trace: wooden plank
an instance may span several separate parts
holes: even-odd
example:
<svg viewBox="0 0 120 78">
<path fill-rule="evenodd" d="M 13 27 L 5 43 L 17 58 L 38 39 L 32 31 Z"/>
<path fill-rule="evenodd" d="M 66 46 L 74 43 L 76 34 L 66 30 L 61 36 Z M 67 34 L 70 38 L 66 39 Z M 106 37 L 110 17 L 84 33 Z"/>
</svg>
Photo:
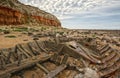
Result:
<svg viewBox="0 0 120 78">
<path fill-rule="evenodd" d="M 66 64 L 69 56 L 67 55 L 65 55 L 62 60 L 61 64 Z"/>
<path fill-rule="evenodd" d="M 109 44 L 108 46 L 107 46 L 101 50 L 100 51 L 101 54 L 103 54 L 103 53 L 108 51 L 110 48 Z"/>
<path fill-rule="evenodd" d="M 22 69 L 30 67 L 34 65 L 39 62 L 43 62 L 49 59 L 50 59 L 51 55 L 47 55 L 46 57 L 43 53 L 43 55 L 39 55 L 31 58 L 29 58 L 25 60 L 21 60 L 21 63 L 18 67 L 17 63 L 18 65 L 18 61 L 15 62 L 11 64 L 7 65 L 5 70 L 0 70 L 0 77 L 7 74 L 8 73 L 12 73 L 22 70 Z"/>
<path fill-rule="evenodd" d="M 7 57 L 5 53 L 1 50 L 0 53 L 6 58 Z"/>
<path fill-rule="evenodd" d="M 36 63 L 36 66 L 43 70 L 47 75 L 49 72 L 45 67 L 38 63 Z"/>
<path fill-rule="evenodd" d="M 2 56 L 3 54 L 6 59 L 6 62 L 9 63 L 9 62 L 13 63 L 14 62 L 13 58 L 9 58 L 13 56 L 10 55 L 12 55 L 10 51 L 9 53 L 7 50 L 1 50 Z"/>
<path fill-rule="evenodd" d="M 14 61 L 13 56 L 13 52 L 9 52 L 8 56 L 7 54 L 6 62 L 9 63 L 9 62 L 13 63 Z M 11 57 L 12 57 L 12 58 L 11 59 Z"/>
<path fill-rule="evenodd" d="M 44 78 L 53 78 L 54 77 L 62 71 L 68 66 L 63 64 L 59 66 L 54 70 L 48 73 L 46 77 Z"/>
<path fill-rule="evenodd" d="M 34 56 L 32 53 L 21 45 L 21 47 L 20 45 L 21 49 L 23 49 L 24 52 L 31 56 Z"/>
<path fill-rule="evenodd" d="M 103 72 L 102 70 L 100 75 L 101 77 L 106 76 L 114 72 L 115 72 L 115 71 L 120 69 L 120 62 L 115 63 L 113 66 L 112 66 L 103 70 Z"/>
<path fill-rule="evenodd" d="M 78 45 L 81 49 L 82 50 L 86 53 L 86 55 L 90 57 L 92 59 L 96 59 L 96 60 L 100 58 L 98 55 L 94 54 L 95 53 L 91 50 L 90 50 L 83 46 L 79 44 Z"/>
<path fill-rule="evenodd" d="M 38 44 L 40 47 L 44 52 L 48 52 L 45 48 L 44 43 L 43 42 L 39 42 Z M 36 40 L 36 42 L 37 42 L 37 41 Z"/>
<path fill-rule="evenodd" d="M 31 57 L 26 53 L 28 52 L 26 52 L 22 49 L 21 44 L 17 45 L 16 44 L 16 48 L 21 52 L 24 54 L 26 55 L 24 56 Z"/>
<path fill-rule="evenodd" d="M 111 48 L 106 52 L 105 52 L 102 54 L 101 55 L 100 59 L 102 59 L 106 57 L 106 55 L 112 53 L 110 52 L 114 52 L 115 51 Z"/>
<path fill-rule="evenodd" d="M 27 44 L 31 52 L 32 56 L 36 55 L 35 54 L 33 50 L 31 45 L 30 44 L 32 43 L 29 43 Z"/>
<path fill-rule="evenodd" d="M 101 49 L 98 50 L 100 51 L 104 49 L 109 45 L 108 44 L 104 45 Z"/>
<path fill-rule="evenodd" d="M 113 52 L 101 60 L 103 64 L 104 63 L 105 63 L 109 61 L 117 55 L 115 54 L 117 53 Z"/>
<path fill-rule="evenodd" d="M 42 50 L 37 40 L 35 40 L 36 45 L 37 45 L 41 52 L 41 50 Z"/>
<path fill-rule="evenodd" d="M 28 45 L 33 54 L 36 55 L 40 54 L 38 50 L 34 48 L 34 46 L 30 44 L 32 43 L 28 43 Z"/>
<path fill-rule="evenodd" d="M 112 58 L 108 61 L 104 63 L 104 64 L 100 66 L 100 70 L 102 70 L 106 68 L 110 67 L 116 63 L 117 61 L 120 62 L 119 60 L 120 60 L 119 56 L 117 54 L 116 56 Z"/>
<path fill-rule="evenodd" d="M 63 49 L 63 51 L 66 50 L 64 51 L 66 52 L 62 52 L 68 54 L 73 57 L 76 58 L 80 58 L 81 56 L 85 58 L 86 59 L 87 59 L 92 62 L 95 63 L 100 63 L 102 62 L 98 59 L 94 57 L 90 54 L 89 53 L 84 51 L 81 47 L 78 47 L 75 49 L 70 46 L 66 44 L 66 45 Z"/>
</svg>

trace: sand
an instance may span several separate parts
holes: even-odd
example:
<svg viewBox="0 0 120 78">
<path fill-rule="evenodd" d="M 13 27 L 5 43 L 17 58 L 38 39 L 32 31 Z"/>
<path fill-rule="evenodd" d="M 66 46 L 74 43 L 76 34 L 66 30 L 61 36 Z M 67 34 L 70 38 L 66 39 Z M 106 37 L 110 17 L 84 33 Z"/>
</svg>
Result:
<svg viewBox="0 0 120 78">
<path fill-rule="evenodd" d="M 26 35 L 28 34 L 23 34 L 20 32 L 15 32 L 8 34 L 4 34 L 0 35 L 0 49 L 4 48 L 8 48 L 13 47 L 17 44 L 22 43 L 27 43 L 33 41 L 33 37 Z M 6 37 L 4 36 L 9 36 L 12 35 L 16 36 L 16 38 L 12 38 Z M 39 38 L 39 40 L 45 40 L 48 38 L 42 37 L 44 38 Z"/>
</svg>

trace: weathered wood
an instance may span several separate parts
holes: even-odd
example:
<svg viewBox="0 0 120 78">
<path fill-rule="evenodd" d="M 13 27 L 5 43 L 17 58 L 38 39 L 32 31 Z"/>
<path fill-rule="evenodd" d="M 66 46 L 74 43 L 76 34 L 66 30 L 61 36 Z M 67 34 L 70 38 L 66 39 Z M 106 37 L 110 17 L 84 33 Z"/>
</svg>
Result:
<svg viewBox="0 0 120 78">
<path fill-rule="evenodd" d="M 109 52 L 106 48 L 105 52 L 110 54 L 105 57 L 101 59 L 103 63 L 102 65 L 101 63 L 100 69 L 98 66 L 99 71 L 101 72 L 100 75 L 101 77 L 105 77 L 111 74 L 116 72 L 116 71 L 120 69 L 120 55 L 116 50 L 112 49 L 111 50 L 111 46 Z M 105 54 L 102 54 L 102 58 L 103 56 Z"/>
<path fill-rule="evenodd" d="M 117 61 L 120 62 L 119 59 L 120 59 L 118 55 L 116 55 L 116 56 L 112 58 L 108 61 L 103 64 L 99 67 L 99 70 L 102 70 L 109 67 L 113 66 Z"/>
<path fill-rule="evenodd" d="M 102 77 L 110 74 L 114 72 L 120 68 L 120 62 L 117 62 L 117 63 L 110 67 L 105 69 L 102 71 L 101 72 L 100 76 Z"/>
<path fill-rule="evenodd" d="M 33 51 L 36 55 L 40 54 L 40 51 L 39 51 L 33 47 L 31 47 Z"/>
<path fill-rule="evenodd" d="M 106 57 L 108 53 L 109 55 L 112 51 L 113 52 L 115 51 L 111 48 L 106 52 L 105 52 L 102 54 L 101 55 L 100 59 L 102 59 Z"/>
<path fill-rule="evenodd" d="M 100 60 L 89 55 L 83 50 L 79 47 L 76 47 L 75 49 L 71 47 L 71 46 L 66 44 L 66 46 L 64 46 L 63 50 L 61 52 L 65 54 L 69 54 L 67 55 L 71 56 L 75 58 L 79 58 L 78 59 L 81 57 L 83 57 L 88 60 L 94 63 L 101 63 L 101 61 Z"/>
<path fill-rule="evenodd" d="M 40 47 L 36 41 L 38 40 L 34 40 L 33 44 L 35 45 L 32 45 L 36 47 L 33 47 L 39 51 L 40 54 L 42 51 L 40 48 Z"/>
<path fill-rule="evenodd" d="M 107 56 L 106 57 L 102 59 L 102 63 L 104 63 L 110 60 L 117 55 L 116 54 L 116 53 L 113 52 Z"/>
<path fill-rule="evenodd" d="M 35 55 L 35 51 L 33 51 L 33 49 L 31 45 L 30 44 L 32 43 L 29 43 L 27 44 L 29 48 L 32 55 L 33 57 Z"/>
<path fill-rule="evenodd" d="M 5 69 L 6 64 L 5 63 L 5 59 L 3 55 L 1 53 L 0 55 L 0 69 Z"/>
<path fill-rule="evenodd" d="M 40 54 L 38 50 L 33 47 L 29 42 L 28 45 L 33 54 L 36 55 Z"/>
<path fill-rule="evenodd" d="M 98 50 L 101 51 L 107 47 L 108 47 L 108 44 L 104 45 L 101 49 Z"/>
<path fill-rule="evenodd" d="M 67 67 L 67 66 L 63 64 L 59 66 L 54 70 L 48 73 L 46 77 L 44 78 L 53 78 L 54 77 L 62 71 Z"/>
<path fill-rule="evenodd" d="M 1 49 L 0 53 L 6 58 L 7 57 Z"/>
<path fill-rule="evenodd" d="M 65 55 L 62 60 L 61 64 L 66 64 L 68 59 L 68 55 Z"/>
<path fill-rule="evenodd" d="M 27 49 L 24 47 L 22 46 L 24 45 L 20 45 L 20 47 L 23 51 L 24 52 L 29 55 L 26 56 L 30 55 L 29 56 L 29 57 L 33 57 L 34 56 L 33 53 L 32 53 Z"/>
<path fill-rule="evenodd" d="M 14 72 L 22 70 L 22 69 L 30 67 L 36 64 L 36 63 L 45 61 L 49 59 L 50 59 L 51 55 L 47 56 L 41 55 L 37 55 L 39 56 L 35 56 L 31 58 L 29 58 L 25 60 L 21 60 L 21 62 L 20 66 L 16 65 L 18 64 L 18 61 L 15 62 L 11 64 L 7 65 L 6 70 L 0 70 L 0 78 L 3 74 L 4 75 L 7 73 L 14 73 Z"/>
<path fill-rule="evenodd" d="M 64 46 L 63 44 L 60 44 L 56 47 L 58 47 L 57 52 L 58 54 L 63 50 Z"/>
<path fill-rule="evenodd" d="M 43 70 L 47 75 L 49 72 L 45 67 L 38 63 L 36 63 L 36 66 Z"/>
<path fill-rule="evenodd" d="M 48 41 L 43 41 L 45 42 L 42 42 L 44 46 L 44 48 L 48 51 L 51 49 L 47 48 L 47 45 L 50 44 L 46 42 Z"/>
<path fill-rule="evenodd" d="M 110 48 L 110 46 L 108 44 L 107 47 L 106 47 L 101 50 L 100 51 L 101 54 L 108 51 Z"/>
<path fill-rule="evenodd" d="M 48 52 L 45 48 L 44 43 L 42 42 L 40 42 L 38 43 L 40 47 L 44 52 Z M 37 41 L 36 40 L 36 42 L 37 42 Z"/>
<path fill-rule="evenodd" d="M 8 57 L 7 55 L 6 62 L 9 63 L 9 62 L 13 63 L 15 61 L 11 58 L 13 53 L 14 52 L 9 52 Z"/>
<path fill-rule="evenodd" d="M 16 44 L 16 48 L 24 54 L 25 54 L 25 56 L 29 57 L 31 56 L 26 53 L 28 52 L 26 52 L 22 49 L 21 44 L 17 45 Z"/>
<path fill-rule="evenodd" d="M 12 55 L 13 55 L 13 52 L 6 52 L 2 50 L 1 52 L 4 57 L 6 61 L 4 62 L 8 63 L 10 62 L 13 63 L 14 61 Z M 10 58 L 11 56 L 12 58 Z"/>
<path fill-rule="evenodd" d="M 22 52 L 21 54 L 18 55 L 18 66 L 20 66 L 23 56 Z"/>
<path fill-rule="evenodd" d="M 86 48 L 79 44 L 77 45 L 80 47 L 81 51 L 82 51 L 92 60 L 96 61 L 96 62 L 100 63 L 100 60 L 98 60 L 100 57 L 96 55 L 92 52 L 91 52 Z"/>
</svg>

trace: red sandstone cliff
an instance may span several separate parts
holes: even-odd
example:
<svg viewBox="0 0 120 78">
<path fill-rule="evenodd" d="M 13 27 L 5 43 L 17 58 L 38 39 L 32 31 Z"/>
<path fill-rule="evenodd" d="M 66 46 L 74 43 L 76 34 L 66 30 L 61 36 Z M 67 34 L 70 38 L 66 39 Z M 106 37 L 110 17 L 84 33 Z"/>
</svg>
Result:
<svg viewBox="0 0 120 78">
<path fill-rule="evenodd" d="M 29 23 L 34 24 L 39 24 L 51 26 L 61 26 L 61 24 L 59 20 L 53 15 L 37 8 L 35 7 L 33 7 L 29 5 L 25 5 L 21 3 L 17 0 L 0 0 L 0 24 L 4 24 L 8 25 L 15 24 L 21 25 L 19 24 L 25 24 Z"/>
</svg>

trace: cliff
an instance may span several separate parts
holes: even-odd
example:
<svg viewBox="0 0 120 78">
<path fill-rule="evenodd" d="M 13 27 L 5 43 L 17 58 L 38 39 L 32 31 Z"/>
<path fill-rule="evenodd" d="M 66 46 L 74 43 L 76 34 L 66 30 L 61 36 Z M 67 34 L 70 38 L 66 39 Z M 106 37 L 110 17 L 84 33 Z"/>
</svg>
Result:
<svg viewBox="0 0 120 78">
<path fill-rule="evenodd" d="M 15 24 L 14 25 L 29 24 L 37 24 L 44 25 L 53 26 L 60 27 L 61 25 L 60 21 L 53 15 L 37 8 L 38 7 L 33 7 L 29 5 L 25 5 L 21 3 L 17 0 L 0 0 L 0 25 L 6 24 L 7 25 Z"/>
</svg>

